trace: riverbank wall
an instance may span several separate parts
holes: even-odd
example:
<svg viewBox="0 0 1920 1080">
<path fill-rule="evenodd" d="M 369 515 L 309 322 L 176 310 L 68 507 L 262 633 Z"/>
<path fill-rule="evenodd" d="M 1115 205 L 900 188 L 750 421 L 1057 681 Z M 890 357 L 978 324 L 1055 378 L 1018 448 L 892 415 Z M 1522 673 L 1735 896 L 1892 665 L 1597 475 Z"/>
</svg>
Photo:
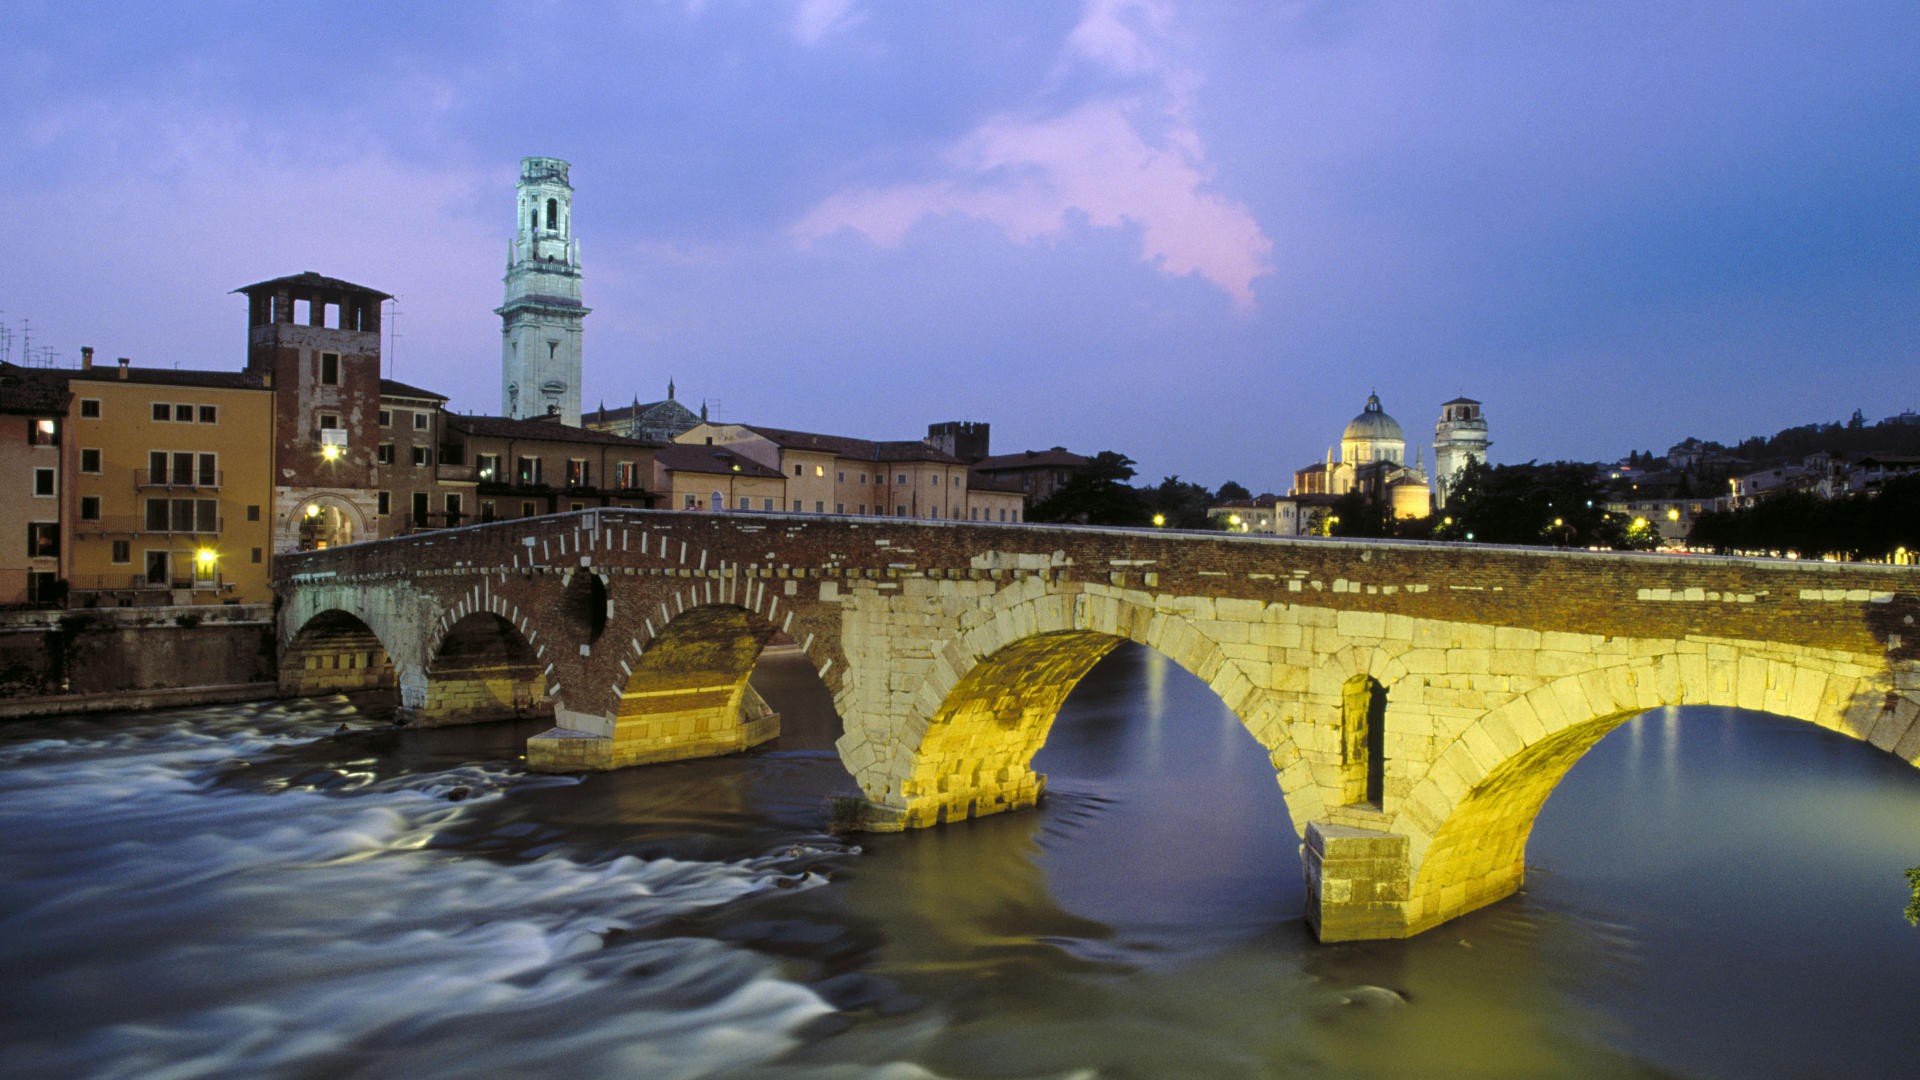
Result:
<svg viewBox="0 0 1920 1080">
<path fill-rule="evenodd" d="M 273 612 L 270 605 L 224 605 L 187 608 L 109 608 L 0 613 L 0 718 L 272 698 L 277 695 Z"/>
</svg>

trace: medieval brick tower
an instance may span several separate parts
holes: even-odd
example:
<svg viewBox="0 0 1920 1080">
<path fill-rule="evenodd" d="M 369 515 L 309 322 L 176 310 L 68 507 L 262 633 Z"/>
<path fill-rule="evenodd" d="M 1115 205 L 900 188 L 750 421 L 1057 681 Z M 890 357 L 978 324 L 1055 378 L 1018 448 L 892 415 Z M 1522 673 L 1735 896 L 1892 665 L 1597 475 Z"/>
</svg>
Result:
<svg viewBox="0 0 1920 1080">
<path fill-rule="evenodd" d="M 554 158 L 524 157 L 517 185 L 517 232 L 510 248 L 503 305 L 495 311 L 503 318 L 502 415 L 512 418 L 531 418 L 554 414 L 571 427 L 581 424 L 582 326 L 589 309 L 581 303 L 581 277 L 577 241 L 572 238 L 571 189 L 568 162 Z"/>
</svg>

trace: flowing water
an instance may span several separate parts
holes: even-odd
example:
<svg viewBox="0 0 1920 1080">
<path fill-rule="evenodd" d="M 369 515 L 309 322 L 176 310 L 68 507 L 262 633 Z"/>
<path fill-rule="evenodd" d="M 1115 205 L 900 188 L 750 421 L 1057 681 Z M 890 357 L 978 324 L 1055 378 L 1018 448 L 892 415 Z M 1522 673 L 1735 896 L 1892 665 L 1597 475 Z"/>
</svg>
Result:
<svg viewBox="0 0 1920 1080">
<path fill-rule="evenodd" d="M 1534 832 L 1524 893 L 1410 941 L 1319 946 L 1305 930 L 1297 840 L 1262 751 L 1208 690 L 1156 653 L 1126 646 L 1094 671 L 1069 700 L 1037 764 L 1052 780 L 1041 809 L 905 835 L 836 837 L 825 832 L 827 795 L 852 789 L 830 746 L 839 724 L 822 689 L 799 658 L 768 657 L 755 682 L 786 717 L 786 735 L 761 753 L 576 778 L 529 776 L 517 761 L 526 726 L 402 731 L 344 698 L 14 724 L 0 730 L 0 1077 L 617 1076 L 625 1077 L 1920 1076 L 1920 931 L 1905 924 L 1903 867 L 1920 863 L 1920 769 L 1810 726 L 1726 709 L 1657 710 L 1603 739 L 1551 797 Z"/>
</svg>

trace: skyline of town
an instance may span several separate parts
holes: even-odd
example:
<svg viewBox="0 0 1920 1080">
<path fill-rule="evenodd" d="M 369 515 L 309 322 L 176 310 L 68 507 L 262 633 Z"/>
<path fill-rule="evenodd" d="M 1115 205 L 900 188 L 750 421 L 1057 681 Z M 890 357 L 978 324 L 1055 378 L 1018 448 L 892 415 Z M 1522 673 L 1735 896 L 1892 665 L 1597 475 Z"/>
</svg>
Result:
<svg viewBox="0 0 1920 1080">
<path fill-rule="evenodd" d="M 519 158 L 547 153 L 574 162 L 586 320 L 584 405 L 658 400 L 669 381 L 719 419 L 905 438 L 941 419 L 989 420 L 1000 448 L 1123 449 L 1143 474 L 1272 487 L 1323 452 L 1372 391 L 1413 435 L 1457 395 L 1486 402 L 1496 461 L 1584 459 L 1698 437 L 1729 442 L 1799 424 L 1915 408 L 1920 212 L 1910 197 L 1920 118 L 1904 48 L 1920 24 L 1911 6 L 1409 11 L 1371 6 L 1212 10 L 1133 0 L 1034 10 L 1018 5 L 899 9 L 813 0 L 784 7 L 662 5 L 614 14 L 559 8 L 532 34 L 503 6 L 454 21 L 412 9 L 312 26 L 291 8 L 207 9 L 188 24 L 23 5 L 0 55 L 0 83 L 21 106 L 0 122 L 15 168 L 0 205 L 40 240 L 0 272 L 0 317 L 71 367 L 82 345 L 157 368 L 236 366 L 236 285 L 311 268 L 399 294 L 389 376 L 448 393 L 457 410 L 496 413 L 500 280 L 514 226 L 509 192 Z"/>
</svg>

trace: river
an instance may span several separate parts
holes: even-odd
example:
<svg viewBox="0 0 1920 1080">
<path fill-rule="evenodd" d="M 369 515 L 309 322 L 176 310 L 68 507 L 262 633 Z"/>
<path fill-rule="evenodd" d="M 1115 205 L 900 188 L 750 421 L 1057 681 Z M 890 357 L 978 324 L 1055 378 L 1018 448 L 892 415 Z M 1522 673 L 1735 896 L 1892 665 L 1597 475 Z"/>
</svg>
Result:
<svg viewBox="0 0 1920 1080">
<path fill-rule="evenodd" d="M 6 1077 L 389 1076 L 1141 1077 L 1408 1076 L 1763 1077 L 1920 1075 L 1920 931 L 1905 924 L 1903 867 L 1920 863 L 1920 771 L 1862 744 L 1779 718 L 1719 709 L 1657 710 L 1618 728 L 1580 762 L 1549 800 L 1531 839 L 1524 892 L 1410 941 L 1317 945 L 1305 929 L 1297 841 L 1263 753 L 1206 687 L 1155 653 L 1127 645 L 1099 666 L 1069 699 L 1036 765 L 1052 779 L 1041 809 L 904 835 L 836 837 L 824 831 L 827 795 L 852 789 L 831 747 L 839 722 L 803 660 L 769 656 L 755 682 L 787 719 L 783 738 L 754 754 L 581 777 L 530 776 L 517 764 L 525 725 L 402 731 L 344 698 L 13 723 L 0 734 L 0 1072 Z"/>
</svg>

